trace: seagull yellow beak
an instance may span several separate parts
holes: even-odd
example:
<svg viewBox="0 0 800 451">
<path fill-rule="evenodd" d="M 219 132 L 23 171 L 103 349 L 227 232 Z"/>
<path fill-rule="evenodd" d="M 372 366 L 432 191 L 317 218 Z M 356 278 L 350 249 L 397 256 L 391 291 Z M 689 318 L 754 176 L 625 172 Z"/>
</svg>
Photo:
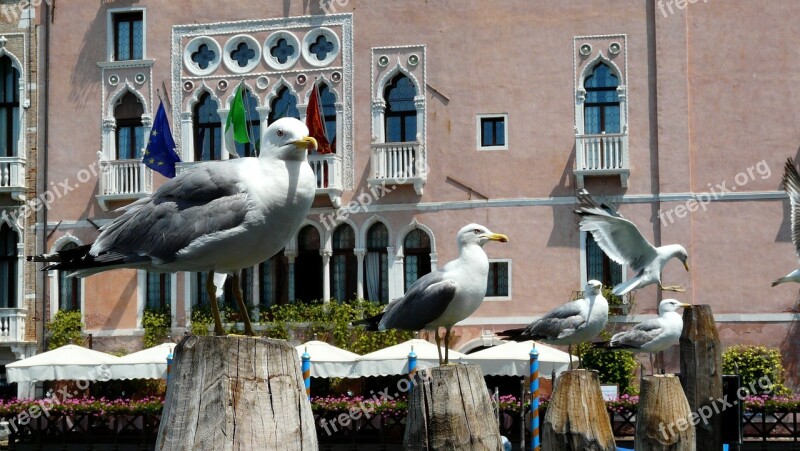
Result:
<svg viewBox="0 0 800 451">
<path fill-rule="evenodd" d="M 685 268 L 688 273 L 690 270 L 688 263 L 689 262 L 684 261 L 683 263 Z"/>
<path fill-rule="evenodd" d="M 508 238 L 506 235 L 495 233 L 493 233 L 489 235 L 483 235 L 490 240 L 495 241 L 504 242 L 502 243 L 508 242 Z"/>
<path fill-rule="evenodd" d="M 692 308 L 693 306 L 692 304 L 688 304 L 684 303 L 679 305 L 682 307 L 685 308 Z"/>
<path fill-rule="evenodd" d="M 318 146 L 316 139 L 309 136 L 293 142 L 293 144 L 299 148 L 306 150 L 317 150 Z"/>
</svg>

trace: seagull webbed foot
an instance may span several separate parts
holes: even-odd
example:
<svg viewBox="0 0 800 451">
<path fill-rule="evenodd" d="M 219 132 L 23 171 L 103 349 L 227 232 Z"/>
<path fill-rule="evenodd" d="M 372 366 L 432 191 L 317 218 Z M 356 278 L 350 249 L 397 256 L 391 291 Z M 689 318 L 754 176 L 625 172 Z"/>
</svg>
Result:
<svg viewBox="0 0 800 451">
<path fill-rule="evenodd" d="M 686 285 L 678 285 L 666 286 L 660 285 L 660 287 L 663 291 L 684 292 L 686 291 L 685 286 Z"/>
</svg>

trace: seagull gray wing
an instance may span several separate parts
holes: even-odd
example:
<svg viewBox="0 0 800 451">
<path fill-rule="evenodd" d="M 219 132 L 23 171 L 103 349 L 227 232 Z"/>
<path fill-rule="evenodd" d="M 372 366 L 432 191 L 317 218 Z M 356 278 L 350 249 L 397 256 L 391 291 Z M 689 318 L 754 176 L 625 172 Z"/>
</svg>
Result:
<svg viewBox="0 0 800 451">
<path fill-rule="evenodd" d="M 101 228 L 101 234 L 92 247 L 92 254 L 97 255 L 104 252 L 134 253 L 167 262 L 173 260 L 176 254 L 198 238 L 228 231 L 242 225 L 250 203 L 247 194 L 242 189 L 241 180 L 232 162 L 200 163 L 191 170 L 168 181 L 153 195 L 133 204 L 119 217 Z"/>
<path fill-rule="evenodd" d="M 610 214 L 603 209 L 597 207 L 596 202 L 588 203 L 585 199 L 591 199 L 587 192 L 583 197 L 579 195 L 580 208 L 575 212 L 583 217 L 580 222 L 580 230 L 590 232 L 599 246 L 611 259 L 619 264 L 628 264 L 636 274 L 646 267 L 657 255 L 657 251 L 641 234 L 632 222 L 622 217 Z"/>
<path fill-rule="evenodd" d="M 573 301 L 550 311 L 541 318 L 533 322 L 522 332 L 522 336 L 530 337 L 535 340 L 540 339 L 554 339 L 559 338 L 566 333 L 570 333 L 585 324 L 586 319 L 582 314 L 583 310 L 581 301 Z"/>
<path fill-rule="evenodd" d="M 407 330 L 420 330 L 443 314 L 453 299 L 458 285 L 454 280 L 445 278 L 443 271 L 435 271 L 419 278 L 402 297 L 395 300 L 388 305 L 380 322 L 381 328 L 389 328 Z"/>
<path fill-rule="evenodd" d="M 800 176 L 795 166 L 792 158 L 789 158 L 785 166 L 785 170 L 782 183 L 790 201 L 791 211 L 791 230 L 792 240 L 799 257 L 800 255 Z"/>
<path fill-rule="evenodd" d="M 621 332 L 613 336 L 610 343 L 611 347 L 630 348 L 640 348 L 648 343 L 652 341 L 662 333 L 663 329 L 662 325 L 658 318 L 654 318 L 638 324 L 630 330 L 626 332 Z"/>
</svg>

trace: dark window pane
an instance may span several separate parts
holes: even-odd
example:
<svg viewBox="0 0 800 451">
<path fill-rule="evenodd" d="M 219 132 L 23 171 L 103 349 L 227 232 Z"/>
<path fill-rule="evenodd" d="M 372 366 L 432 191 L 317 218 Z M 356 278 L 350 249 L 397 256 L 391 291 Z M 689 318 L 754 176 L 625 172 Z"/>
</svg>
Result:
<svg viewBox="0 0 800 451">
<path fill-rule="evenodd" d="M 291 56 L 295 54 L 295 50 L 294 46 L 290 45 L 286 39 L 278 39 L 275 46 L 270 49 L 270 54 L 281 64 L 286 63 Z"/>
<path fill-rule="evenodd" d="M 404 257 L 405 290 L 408 290 L 415 281 L 420 277 L 430 272 L 431 270 L 430 252 L 431 252 L 429 235 L 420 229 L 415 229 L 406 235 L 403 251 Z"/>
<path fill-rule="evenodd" d="M 333 144 L 336 136 L 336 107 L 335 105 L 336 99 L 335 95 L 325 83 L 320 83 L 319 92 L 321 109 L 328 141 Z"/>
<path fill-rule="evenodd" d="M 416 141 L 417 126 L 416 109 L 414 101 L 416 94 L 416 88 L 408 77 L 398 74 L 386 87 L 384 91 L 384 98 L 386 102 L 385 119 L 385 138 L 386 142 L 407 142 Z"/>
<path fill-rule="evenodd" d="M 243 67 L 247 66 L 250 61 L 255 58 L 255 50 L 251 49 L 245 42 L 241 42 L 231 53 L 230 55 L 233 60 L 236 61 L 239 67 Z"/>
<path fill-rule="evenodd" d="M 315 55 L 318 60 L 321 61 L 325 60 L 330 52 L 332 52 L 334 48 L 334 44 L 328 41 L 324 35 L 320 35 L 309 47 L 310 52 Z"/>
<path fill-rule="evenodd" d="M 195 151 L 195 161 L 199 161 L 220 160 L 222 147 L 221 132 L 221 119 L 218 113 L 218 103 L 211 98 L 210 94 L 205 93 L 195 107 L 193 116 L 195 135 L 194 145 Z"/>
<path fill-rule="evenodd" d="M 59 271 L 58 278 L 59 290 L 58 294 L 59 298 L 59 310 L 71 311 L 74 310 L 80 310 L 80 279 L 73 277 L 68 277 L 69 271 Z M 73 249 L 78 247 L 77 243 L 71 242 L 62 246 L 60 250 L 64 250 Z"/>
<path fill-rule="evenodd" d="M 206 69 L 216 58 L 216 53 L 212 50 L 211 50 L 207 44 L 201 44 L 196 52 L 192 53 L 191 58 L 198 66 L 201 69 Z"/>
<path fill-rule="evenodd" d="M 290 117 L 299 118 L 300 117 L 296 98 L 288 89 L 284 87 L 278 93 L 277 97 L 272 101 L 271 108 L 268 118 L 268 123 L 271 123 L 278 119 L 285 117 Z"/>
<path fill-rule="evenodd" d="M 619 133 L 621 129 L 619 111 L 619 97 L 617 90 L 619 83 L 618 79 L 605 63 L 598 63 L 594 68 L 592 73 L 585 79 L 584 84 L 586 91 L 586 98 L 584 104 L 584 133 L 588 134 L 613 133 Z"/>
<path fill-rule="evenodd" d="M 143 58 L 144 39 L 143 16 L 141 12 L 132 12 L 115 14 L 113 18 L 114 26 L 114 59 L 118 61 L 141 59 Z"/>
</svg>

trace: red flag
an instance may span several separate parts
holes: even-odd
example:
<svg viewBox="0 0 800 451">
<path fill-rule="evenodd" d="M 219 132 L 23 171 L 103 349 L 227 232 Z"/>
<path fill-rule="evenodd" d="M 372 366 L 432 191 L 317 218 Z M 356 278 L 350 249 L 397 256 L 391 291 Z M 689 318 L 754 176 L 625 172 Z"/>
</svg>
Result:
<svg viewBox="0 0 800 451">
<path fill-rule="evenodd" d="M 315 84 L 308 104 L 306 122 L 310 136 L 317 140 L 317 153 L 324 154 L 332 153 L 333 151 L 326 135 L 325 126 L 321 112 L 321 108 L 319 100 L 318 85 Z"/>
</svg>

